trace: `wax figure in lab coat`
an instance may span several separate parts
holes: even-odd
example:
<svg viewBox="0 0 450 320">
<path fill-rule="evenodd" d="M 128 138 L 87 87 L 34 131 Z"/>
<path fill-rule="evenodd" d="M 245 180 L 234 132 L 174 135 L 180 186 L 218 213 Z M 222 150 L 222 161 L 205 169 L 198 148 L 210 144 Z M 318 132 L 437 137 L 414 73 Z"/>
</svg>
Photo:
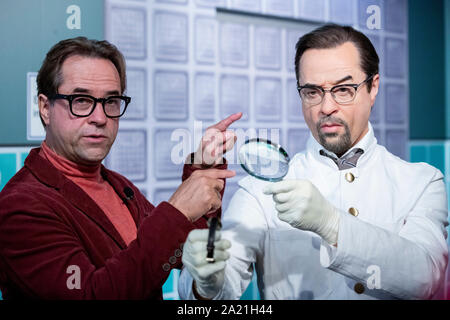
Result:
<svg viewBox="0 0 450 320">
<path fill-rule="evenodd" d="M 409 163 L 392 154 L 377 142 L 369 118 L 379 88 L 378 55 L 367 37 L 350 27 L 327 25 L 303 36 L 297 44 L 295 61 L 298 84 L 304 118 L 311 132 L 306 149 L 293 157 L 288 174 L 281 182 L 265 182 L 249 176 L 239 182 L 240 187 L 233 197 L 223 217 L 223 229 L 217 236 L 215 255 L 216 263 L 205 262 L 207 230 L 191 230 L 184 248 L 183 257 L 184 268 L 179 281 L 180 297 L 186 299 L 238 299 L 246 289 L 256 268 L 259 289 L 262 299 L 422 299 L 431 298 L 443 281 L 448 260 L 447 235 L 447 199 L 442 172 L 425 163 Z"/>
</svg>

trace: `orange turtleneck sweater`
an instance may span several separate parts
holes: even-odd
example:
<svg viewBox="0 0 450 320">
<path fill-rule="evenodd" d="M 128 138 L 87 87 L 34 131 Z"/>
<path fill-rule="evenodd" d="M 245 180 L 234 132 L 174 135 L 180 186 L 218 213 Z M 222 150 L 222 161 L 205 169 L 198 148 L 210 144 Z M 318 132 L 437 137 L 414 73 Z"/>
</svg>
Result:
<svg viewBox="0 0 450 320">
<path fill-rule="evenodd" d="M 94 166 L 87 166 L 78 164 L 68 160 L 60 156 L 50 149 L 44 141 L 41 146 L 40 155 L 46 159 L 69 179 L 79 186 L 91 197 L 107 216 L 127 245 L 137 237 L 137 227 L 127 207 L 108 182 L 104 180 L 100 172 L 101 168 L 101 164 Z"/>
</svg>

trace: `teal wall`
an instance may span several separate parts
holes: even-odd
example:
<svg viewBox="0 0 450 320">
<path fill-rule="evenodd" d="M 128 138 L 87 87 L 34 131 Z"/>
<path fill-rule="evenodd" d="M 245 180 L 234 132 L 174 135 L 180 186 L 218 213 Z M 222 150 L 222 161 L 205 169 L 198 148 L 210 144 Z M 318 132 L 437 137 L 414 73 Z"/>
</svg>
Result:
<svg viewBox="0 0 450 320">
<path fill-rule="evenodd" d="M 437 0 L 431 1 L 409 0 L 409 61 L 410 103 L 410 160 L 414 162 L 425 161 L 441 170 L 444 174 L 448 185 L 450 180 L 450 140 L 450 11 L 450 0 Z"/>
<path fill-rule="evenodd" d="M 426 162 L 440 169 L 444 175 L 444 179 L 447 189 L 447 195 L 450 195 L 450 0 L 435 0 L 431 1 L 409 0 L 409 52 L 410 112 L 410 162 Z M 447 270 L 443 289 L 436 298 L 441 299 L 450 299 L 450 265 Z M 450 247 L 450 238 L 447 239 Z"/>
<path fill-rule="evenodd" d="M 450 1 L 438 0 L 427 1 L 419 0 L 409 0 L 408 4 L 409 16 L 409 57 L 410 109 L 410 123 L 409 127 L 411 139 L 443 139 L 450 137 L 446 111 L 445 74 L 446 55 L 445 50 L 446 45 L 445 26 L 445 13 L 444 7 Z"/>
<path fill-rule="evenodd" d="M 0 123 L 0 145 L 29 145 L 30 143 L 27 139 L 27 132 L 26 109 L 27 105 L 26 94 L 26 72 L 37 72 L 47 51 L 56 43 L 62 39 L 79 36 L 86 36 L 92 38 L 103 38 L 104 15 L 103 0 L 0 0 L 0 28 L 1 32 L 0 65 L 1 74 L 0 81 L 1 112 Z M 81 10 L 81 29 L 67 29 L 66 21 L 70 15 L 66 11 L 69 5 L 78 5 Z"/>
<path fill-rule="evenodd" d="M 445 24 L 444 23 L 445 31 L 445 72 L 445 90 L 446 112 L 446 124 L 447 122 L 446 131 L 446 137 L 450 137 L 450 78 L 450 0 L 445 0 L 444 5 L 444 14 L 445 14 L 444 18 Z"/>
</svg>

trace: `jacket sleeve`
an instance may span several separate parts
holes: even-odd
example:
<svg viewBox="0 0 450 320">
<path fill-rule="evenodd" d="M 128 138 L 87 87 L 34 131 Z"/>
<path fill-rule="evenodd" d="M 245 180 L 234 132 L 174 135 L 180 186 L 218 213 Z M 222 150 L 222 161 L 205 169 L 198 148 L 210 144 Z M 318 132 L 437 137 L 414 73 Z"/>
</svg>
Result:
<svg viewBox="0 0 450 320">
<path fill-rule="evenodd" d="M 419 199 L 402 223 L 401 227 L 394 231 L 385 229 L 363 221 L 344 212 L 340 213 L 339 231 L 337 248 L 330 246 L 323 241 L 321 247 L 321 262 L 323 266 L 359 281 L 366 286 L 365 294 L 382 297 L 386 294 L 401 299 L 429 299 L 435 294 L 444 278 L 448 259 L 447 234 L 445 229 L 448 224 L 447 219 L 447 201 L 445 187 L 442 174 L 436 170 L 434 175 Z"/>
<path fill-rule="evenodd" d="M 253 265 L 257 260 L 262 258 L 264 242 L 265 236 L 268 228 L 259 202 L 248 192 L 244 188 L 239 188 L 232 198 L 222 220 L 222 238 L 227 239 L 231 242 L 232 246 L 228 251 L 231 257 L 226 262 L 224 287 L 222 289 L 214 299 L 218 299 L 235 300 L 240 298 L 247 288 L 252 278 L 254 271 Z M 180 298 L 184 299 L 195 300 L 192 290 L 192 284 L 193 280 L 188 271 L 184 268 L 179 278 L 178 287 Z"/>
<path fill-rule="evenodd" d="M 85 245 L 104 246 L 104 243 L 83 243 L 67 222 L 54 211 L 64 208 L 51 208 L 35 197 L 24 195 L 20 197 L 12 196 L 2 200 L 2 204 L 11 201 L 26 203 L 28 208 L 33 209 L 3 211 L 0 216 L 0 264 L 5 281 L 10 283 L 8 287 L 30 298 L 49 299 L 137 299 L 158 298 L 163 284 L 173 267 L 181 267 L 181 254 L 174 260 L 170 258 L 177 256 L 175 252 L 185 240 L 187 233 L 195 227 L 180 213 L 165 201 L 152 210 L 151 214 L 143 220 L 137 234 L 137 238 L 125 249 L 107 259 L 103 266 L 96 266 L 85 250 Z M 5 299 L 9 292 L 4 292 Z"/>
</svg>

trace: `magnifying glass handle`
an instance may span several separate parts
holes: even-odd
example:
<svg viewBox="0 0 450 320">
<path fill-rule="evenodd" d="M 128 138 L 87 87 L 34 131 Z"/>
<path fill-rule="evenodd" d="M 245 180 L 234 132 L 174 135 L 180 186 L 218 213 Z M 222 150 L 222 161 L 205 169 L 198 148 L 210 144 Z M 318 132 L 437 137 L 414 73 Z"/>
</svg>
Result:
<svg viewBox="0 0 450 320">
<path fill-rule="evenodd" d="M 213 263 L 215 262 L 214 255 L 214 247 L 215 233 L 217 229 L 220 229 L 220 223 L 219 218 L 215 217 L 211 217 L 208 222 L 209 226 L 209 231 L 207 247 L 207 254 L 206 261 L 209 263 Z"/>
</svg>

